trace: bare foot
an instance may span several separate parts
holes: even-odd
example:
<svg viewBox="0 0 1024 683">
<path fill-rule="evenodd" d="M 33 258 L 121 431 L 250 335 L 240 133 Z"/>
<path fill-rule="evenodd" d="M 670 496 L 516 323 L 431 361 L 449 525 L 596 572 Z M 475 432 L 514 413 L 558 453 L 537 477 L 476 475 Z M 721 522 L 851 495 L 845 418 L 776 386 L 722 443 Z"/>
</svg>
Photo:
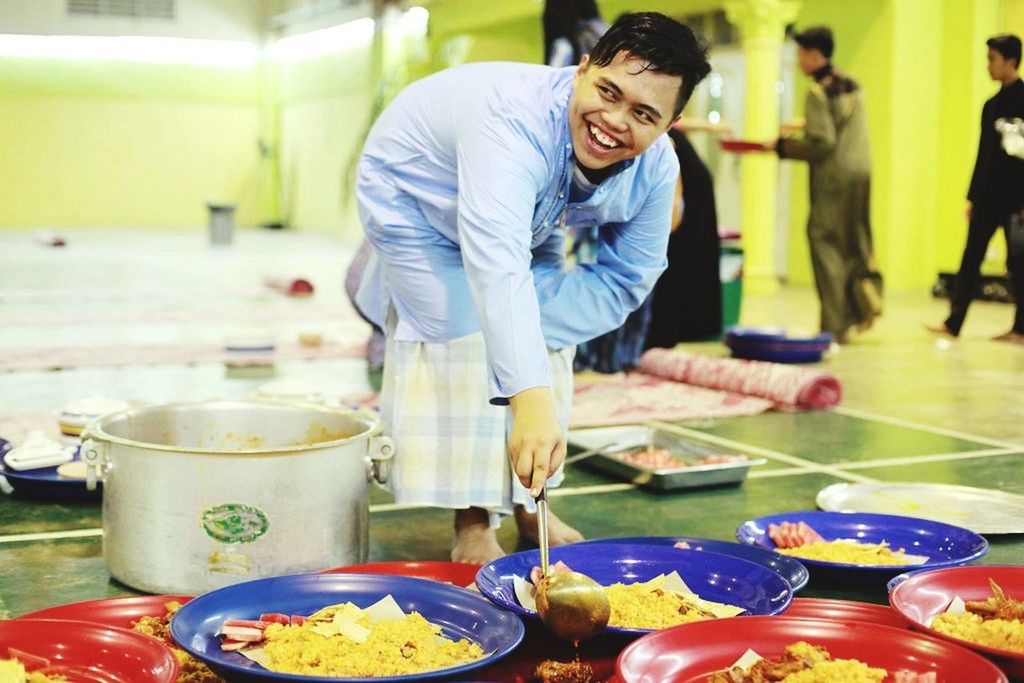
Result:
<svg viewBox="0 0 1024 683">
<path fill-rule="evenodd" d="M 455 510 L 455 537 L 451 555 L 452 561 L 479 564 L 486 564 L 506 554 L 498 543 L 495 530 L 490 527 L 489 512 L 480 508 L 468 508 Z"/>
<path fill-rule="evenodd" d="M 1011 330 L 1010 331 L 992 338 L 996 341 L 1005 341 L 1017 344 L 1024 344 L 1024 334 Z"/>
<path fill-rule="evenodd" d="M 548 538 L 550 546 L 559 546 L 584 540 L 583 535 L 577 530 L 564 522 L 549 510 L 548 517 Z M 528 513 L 521 504 L 514 507 L 514 515 L 520 537 L 534 543 L 538 543 L 539 535 L 536 513 Z"/>
<path fill-rule="evenodd" d="M 939 323 L 935 324 L 925 324 L 924 327 L 929 331 L 934 333 L 951 337 L 955 337 L 958 336 L 950 330 L 945 323 Z"/>
<path fill-rule="evenodd" d="M 872 328 L 876 320 L 876 316 L 872 314 L 860 322 L 856 323 L 855 327 L 857 331 L 862 333 L 867 331 Z"/>
</svg>

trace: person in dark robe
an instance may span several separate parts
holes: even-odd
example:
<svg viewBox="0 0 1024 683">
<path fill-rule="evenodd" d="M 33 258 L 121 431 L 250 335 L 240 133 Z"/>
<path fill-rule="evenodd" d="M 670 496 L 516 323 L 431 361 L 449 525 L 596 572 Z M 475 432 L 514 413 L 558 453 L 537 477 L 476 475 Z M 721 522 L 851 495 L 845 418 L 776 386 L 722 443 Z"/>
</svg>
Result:
<svg viewBox="0 0 1024 683">
<path fill-rule="evenodd" d="M 867 117 L 859 84 L 834 68 L 831 59 L 835 43 L 828 27 L 813 27 L 795 35 L 798 46 L 798 62 L 802 71 L 814 80 L 806 97 L 803 137 L 782 137 L 765 145 L 766 150 L 775 150 L 781 159 L 807 160 L 810 170 L 810 210 L 807 231 L 815 283 L 820 304 L 820 328 L 841 343 L 849 341 L 851 329 L 867 330 L 882 312 L 881 276 L 875 264 L 870 219 L 870 159 Z"/>
<path fill-rule="evenodd" d="M 720 277 L 720 244 L 712 175 L 684 133 L 677 127 L 669 131 L 680 165 L 681 191 L 681 220 L 674 224 L 668 247 L 668 267 L 656 284 L 652 297 L 652 308 L 645 346 L 670 348 L 681 342 L 714 339 L 722 334 L 722 291 Z"/>
</svg>

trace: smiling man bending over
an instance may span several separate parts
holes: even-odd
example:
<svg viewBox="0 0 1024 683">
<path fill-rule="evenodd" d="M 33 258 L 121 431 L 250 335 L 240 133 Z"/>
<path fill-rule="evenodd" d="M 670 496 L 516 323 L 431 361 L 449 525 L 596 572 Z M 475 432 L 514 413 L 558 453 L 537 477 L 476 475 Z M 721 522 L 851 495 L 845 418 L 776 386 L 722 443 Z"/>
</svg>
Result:
<svg viewBox="0 0 1024 683">
<path fill-rule="evenodd" d="M 503 554 L 494 531 L 502 515 L 514 514 L 521 535 L 536 540 L 535 495 L 561 482 L 572 387 L 573 346 L 617 327 L 645 298 L 664 269 L 678 163 L 665 133 L 709 68 L 705 47 L 689 28 L 659 13 L 624 14 L 577 67 L 561 68 L 509 63 L 479 63 L 445 70 L 408 86 L 379 117 L 364 147 L 358 171 L 357 192 L 361 220 L 374 252 L 357 296 L 359 306 L 388 333 L 381 403 L 382 420 L 397 445 L 392 484 L 397 502 L 455 509 L 454 561 L 487 562 Z M 566 227 L 600 226 L 597 263 L 562 270 Z M 582 539 L 578 531 L 552 516 L 549 535 L 552 546 Z"/>
</svg>

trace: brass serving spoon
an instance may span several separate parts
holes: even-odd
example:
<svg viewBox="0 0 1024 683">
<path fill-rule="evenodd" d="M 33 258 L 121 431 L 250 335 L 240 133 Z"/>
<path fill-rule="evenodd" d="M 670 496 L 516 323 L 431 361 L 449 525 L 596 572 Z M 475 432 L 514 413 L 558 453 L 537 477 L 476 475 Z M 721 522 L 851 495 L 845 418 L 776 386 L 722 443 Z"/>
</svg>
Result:
<svg viewBox="0 0 1024 683">
<path fill-rule="evenodd" d="M 607 624 L 610 616 L 610 608 L 606 592 L 602 586 L 586 575 L 574 571 L 551 574 L 549 568 L 548 513 L 546 488 L 542 488 L 537 500 L 538 530 L 542 576 L 538 584 L 535 601 L 538 613 L 543 623 L 559 637 L 575 642 L 591 638 L 603 630 Z"/>
</svg>

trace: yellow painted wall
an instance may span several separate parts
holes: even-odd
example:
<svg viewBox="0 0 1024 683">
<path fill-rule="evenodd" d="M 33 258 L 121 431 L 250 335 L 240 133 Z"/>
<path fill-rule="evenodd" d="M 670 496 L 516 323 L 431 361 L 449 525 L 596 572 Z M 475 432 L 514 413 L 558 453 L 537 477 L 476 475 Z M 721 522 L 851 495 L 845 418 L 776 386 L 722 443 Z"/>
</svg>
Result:
<svg viewBox="0 0 1024 683">
<path fill-rule="evenodd" d="M 0 126 L 4 148 L 0 158 L 0 227 L 147 226 L 201 226 L 207 224 L 205 201 L 246 200 L 239 207 L 239 223 L 255 221 L 258 201 L 249 186 L 257 180 L 258 89 L 255 69 L 229 70 L 189 66 L 36 60 L 0 58 Z"/>
<path fill-rule="evenodd" d="M 374 72 L 371 50 L 366 48 L 280 66 L 278 80 L 280 162 L 282 214 L 289 225 L 298 229 L 339 234 L 356 240 L 360 233 L 351 194 L 350 164 L 361 145 L 372 114 L 374 87 L 372 76 Z"/>
<path fill-rule="evenodd" d="M 205 225 L 205 198 L 239 201 L 240 224 L 285 218 L 296 228 L 358 236 L 348 172 L 377 106 L 385 99 L 378 90 L 381 65 L 370 48 L 262 71 L 258 68 L 231 70 L 192 66 L 84 63 L 64 61 L 0 59 L 0 126 L 6 148 L 0 158 L 0 183 L 10 190 L 0 197 L 0 226 L 145 225 Z M 976 147 L 981 103 L 996 90 L 985 74 L 984 38 L 1003 29 L 1024 33 L 1024 0 L 804 0 L 797 26 L 832 24 L 837 36 L 836 63 L 860 81 L 865 91 L 874 159 L 873 219 L 881 265 L 891 289 L 918 289 L 933 282 L 937 270 L 955 269 L 964 242 L 963 199 Z M 409 64 L 404 78 L 414 78 L 444 66 L 445 49 L 461 39 L 467 61 L 502 59 L 540 62 L 542 5 L 535 0 L 508 0 L 482 9 L 478 0 L 431 0 L 430 59 Z M 807 178 L 804 164 L 793 164 L 790 200 L 789 280 L 803 284 L 811 281 L 805 234 Z M 719 7 L 719 0 L 647 0 L 642 7 L 677 15 Z M 640 7 L 631 0 L 603 0 L 600 4 L 606 19 Z M 261 138 L 277 144 L 278 163 L 260 161 L 256 144 Z M 797 109 L 801 109 L 808 79 L 798 75 Z"/>
</svg>

